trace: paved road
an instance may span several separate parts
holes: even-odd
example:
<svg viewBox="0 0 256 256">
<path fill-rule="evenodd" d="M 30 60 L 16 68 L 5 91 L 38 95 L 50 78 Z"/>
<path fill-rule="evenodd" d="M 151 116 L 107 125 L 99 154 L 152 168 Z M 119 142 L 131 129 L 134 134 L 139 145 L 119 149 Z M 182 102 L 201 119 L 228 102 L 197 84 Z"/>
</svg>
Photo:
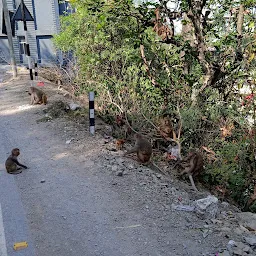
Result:
<svg viewBox="0 0 256 256">
<path fill-rule="evenodd" d="M 0 99 L 1 103 L 0 108 L 0 180 L 0 256 L 11 256 L 15 255 L 24 256 L 35 256 L 34 246 L 34 242 L 30 233 L 27 217 L 22 202 L 21 196 L 15 180 L 15 176 L 6 174 L 4 164 L 7 157 L 10 153 L 10 147 L 14 147 L 15 141 L 14 135 L 9 132 L 11 131 L 5 132 L 5 129 L 12 129 L 10 126 L 5 126 L 9 121 L 9 116 L 5 109 L 12 109 L 8 102 L 4 100 L 7 96 L 5 93 L 7 87 L 1 86 L 1 83 L 11 78 L 10 66 L 6 65 L 0 65 Z M 28 244 L 28 248 L 17 251 L 13 249 L 14 244 L 26 241 Z M 13 118 L 15 118 L 14 114 Z"/>
<path fill-rule="evenodd" d="M 160 255 L 156 238 L 151 236 L 146 228 L 138 228 L 143 221 L 143 215 L 132 210 L 127 202 L 120 199 L 118 193 L 112 191 L 110 179 L 95 174 L 101 167 L 104 173 L 104 167 L 95 161 L 94 155 L 89 152 L 83 160 L 79 157 L 72 155 L 64 141 L 60 140 L 58 135 L 50 130 L 47 123 L 36 123 L 41 106 L 30 108 L 26 105 L 29 99 L 25 91 L 24 81 L 17 80 L 12 83 L 0 86 L 0 164 L 1 186 L 0 238 L 0 244 L 6 244 L 8 256 L 13 256 L 12 243 L 25 239 L 32 245 L 27 249 L 22 250 L 20 255 L 26 255 L 33 256 L 33 243 L 37 256 L 95 256 L 100 255 L 113 256 Z M 25 171 L 21 174 L 14 176 L 5 174 L 3 164 L 10 151 L 14 147 L 20 148 L 21 152 L 20 161 L 30 167 Z M 5 247 L 3 245 L 1 255 L 6 256 Z"/>
<path fill-rule="evenodd" d="M 13 176 L 1 171 L 0 178 L 0 236 L 0 256 L 17 256 L 15 255 L 23 256 L 35 256 L 33 241 L 30 233 L 28 223 L 19 192 Z M 28 247 L 25 249 L 17 251 L 14 250 L 13 247 L 15 243 L 24 242 L 25 240 L 28 244 Z M 2 140 L 2 136 L 0 136 L 1 142 Z M 2 149 L 0 152 L 2 153 Z"/>
</svg>

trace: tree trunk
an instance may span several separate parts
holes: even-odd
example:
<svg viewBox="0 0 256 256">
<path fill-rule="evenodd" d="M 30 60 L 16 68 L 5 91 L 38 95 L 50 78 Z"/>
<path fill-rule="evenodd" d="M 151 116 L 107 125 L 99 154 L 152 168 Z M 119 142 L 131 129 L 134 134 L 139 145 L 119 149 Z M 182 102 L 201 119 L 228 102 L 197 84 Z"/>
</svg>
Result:
<svg viewBox="0 0 256 256">
<path fill-rule="evenodd" d="M 241 4 L 239 8 L 239 10 L 237 18 L 237 27 L 238 37 L 241 37 L 243 33 L 242 29 L 243 30 L 244 13 L 244 6 Z"/>
</svg>

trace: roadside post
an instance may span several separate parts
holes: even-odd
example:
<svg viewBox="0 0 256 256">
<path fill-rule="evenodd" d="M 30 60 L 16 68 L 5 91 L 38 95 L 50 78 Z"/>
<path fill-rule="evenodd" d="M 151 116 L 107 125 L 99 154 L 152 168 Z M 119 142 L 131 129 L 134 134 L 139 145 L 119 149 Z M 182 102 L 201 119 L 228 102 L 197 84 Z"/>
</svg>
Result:
<svg viewBox="0 0 256 256">
<path fill-rule="evenodd" d="M 95 131 L 95 118 L 94 103 L 94 92 L 89 92 L 89 126 L 90 124 L 89 130 L 92 135 L 94 135 Z"/>
<path fill-rule="evenodd" d="M 24 0 L 21 0 L 18 8 L 14 14 L 12 18 L 13 21 L 23 21 L 24 30 L 25 36 L 25 53 L 27 57 L 28 61 L 28 65 L 30 74 L 30 80 L 33 81 L 33 74 L 31 58 L 30 53 L 30 49 L 28 40 L 27 21 L 34 21 L 33 17 L 32 16 L 27 8 L 24 3 Z"/>
<path fill-rule="evenodd" d="M 38 66 L 37 61 L 35 61 L 34 66 L 35 80 L 38 80 Z"/>
</svg>

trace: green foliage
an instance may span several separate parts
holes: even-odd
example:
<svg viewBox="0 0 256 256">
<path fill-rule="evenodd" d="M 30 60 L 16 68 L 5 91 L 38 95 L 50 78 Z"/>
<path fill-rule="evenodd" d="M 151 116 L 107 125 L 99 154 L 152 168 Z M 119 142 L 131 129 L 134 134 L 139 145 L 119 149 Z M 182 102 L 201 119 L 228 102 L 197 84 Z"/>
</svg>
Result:
<svg viewBox="0 0 256 256">
<path fill-rule="evenodd" d="M 249 116 L 255 126 L 255 113 L 254 98 L 249 102 L 245 101 L 246 105 L 241 105 L 241 100 L 247 95 L 242 95 L 239 90 L 244 87 L 249 87 L 253 95 L 256 78 L 255 69 L 256 65 L 255 58 L 255 35 L 253 31 L 256 22 L 252 14 L 245 15 L 244 24 L 244 34 L 242 39 L 238 41 L 236 27 L 236 15 L 227 20 L 230 10 L 239 8 L 241 1 L 221 0 L 206 1 L 211 14 L 202 33 L 206 46 L 215 50 L 211 51 L 205 50 L 205 61 L 211 66 L 216 67 L 216 74 L 214 83 L 200 92 L 206 76 L 205 64 L 199 57 L 194 40 L 189 39 L 182 34 L 175 35 L 172 39 L 177 43 L 165 44 L 153 29 L 155 16 L 154 11 L 158 4 L 148 2 L 135 6 L 131 0 L 72 0 L 71 3 L 77 12 L 61 18 L 61 25 L 62 32 L 54 37 L 54 41 L 57 47 L 63 51 L 71 51 L 79 67 L 78 74 L 72 82 L 77 86 L 76 94 L 86 93 L 90 90 L 95 90 L 97 106 L 100 115 L 105 115 L 113 121 L 116 114 L 125 112 L 132 121 L 132 125 L 136 130 L 147 133 L 153 128 L 150 122 L 156 123 L 158 117 L 164 113 L 168 113 L 182 120 L 182 151 L 184 155 L 192 148 L 206 147 L 215 152 L 215 161 L 208 161 L 206 153 L 206 171 L 203 179 L 212 186 L 219 185 L 224 186 L 228 189 L 230 194 L 240 205 L 244 206 L 252 193 L 255 180 L 255 162 L 254 158 L 255 138 L 243 137 L 248 134 L 249 121 L 245 118 Z M 190 1 L 183 0 L 175 2 L 183 12 L 189 11 Z M 246 7 L 251 7 L 252 1 L 243 1 Z M 246 80 L 250 76 L 254 82 L 249 86 Z M 200 91 L 196 104 L 194 104 L 194 95 Z M 183 25 L 188 25 L 192 22 L 183 20 Z M 230 130 L 230 134 L 224 134 L 224 129 Z M 176 112 L 178 105 L 180 112 Z M 183 72 L 186 66 L 187 72 Z"/>
<path fill-rule="evenodd" d="M 249 141 L 232 141 L 231 143 L 227 141 L 220 140 L 218 146 L 215 141 L 214 149 L 218 149 L 216 153 L 217 160 L 215 162 L 211 163 L 206 166 L 206 172 L 204 178 L 207 183 L 213 185 L 220 185 L 225 187 L 228 189 L 230 196 L 243 206 L 245 206 L 246 202 L 248 199 L 248 189 L 250 186 L 250 182 L 254 182 L 251 180 L 251 175 L 253 175 L 253 168 L 251 164 L 253 161 L 253 156 L 250 147 Z"/>
</svg>

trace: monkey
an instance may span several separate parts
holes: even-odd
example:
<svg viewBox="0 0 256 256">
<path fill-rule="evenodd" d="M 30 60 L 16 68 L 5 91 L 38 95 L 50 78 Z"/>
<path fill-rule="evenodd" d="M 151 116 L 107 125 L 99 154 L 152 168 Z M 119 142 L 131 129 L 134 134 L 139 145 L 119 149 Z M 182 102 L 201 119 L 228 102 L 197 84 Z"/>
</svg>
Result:
<svg viewBox="0 0 256 256">
<path fill-rule="evenodd" d="M 151 160 L 152 152 L 152 146 L 150 142 L 140 134 L 135 134 L 135 136 L 134 136 L 136 140 L 135 142 L 135 146 L 131 149 L 124 153 L 124 156 L 128 154 L 135 153 L 137 153 L 138 161 L 144 165 L 148 165 L 148 167 L 151 163 L 151 167 L 156 168 L 156 170 L 161 172 L 162 174 L 166 175 L 168 174 L 164 171 Z"/>
<path fill-rule="evenodd" d="M 22 164 L 18 162 L 17 158 L 20 154 L 20 150 L 18 148 L 14 148 L 13 150 L 12 148 L 11 154 L 7 159 L 5 163 L 6 169 L 9 174 L 18 174 L 22 172 L 18 166 L 17 168 L 17 165 L 22 167 L 26 169 L 28 168 L 27 166 L 23 165 Z"/>
<path fill-rule="evenodd" d="M 130 134 L 131 134 L 132 130 L 130 126 L 129 121 L 127 118 L 125 113 L 120 113 L 122 114 L 116 115 L 115 120 L 115 122 L 118 128 L 122 130 L 124 134 L 124 138 L 127 139 Z"/>
<path fill-rule="evenodd" d="M 192 186 L 195 191 L 198 191 L 195 185 L 192 175 L 194 176 L 194 177 L 198 175 L 203 168 L 203 158 L 202 156 L 199 152 L 193 151 L 187 155 L 187 157 L 180 162 L 181 167 L 185 169 L 179 175 L 188 174 L 190 181 Z"/>
<path fill-rule="evenodd" d="M 170 23 L 169 26 L 163 23 L 166 23 L 166 19 L 165 18 L 163 22 L 162 19 L 160 11 L 160 8 L 156 8 L 155 11 L 156 18 L 155 19 L 155 24 L 153 30 L 154 31 L 158 34 L 159 37 L 161 37 L 163 43 L 170 43 L 172 38 L 173 38 L 174 34 L 174 25 L 172 19 L 169 20 Z"/>
<path fill-rule="evenodd" d="M 45 93 L 41 90 L 37 88 L 33 87 L 30 87 L 29 89 L 29 93 L 31 96 L 31 103 L 32 105 L 40 103 L 38 104 L 45 104 L 46 106 L 47 102 L 47 97 Z"/>
<path fill-rule="evenodd" d="M 123 126 L 124 135 L 125 139 L 129 139 L 128 138 L 131 134 L 132 133 L 132 129 L 131 129 L 130 125 L 126 124 L 124 125 Z"/>
<path fill-rule="evenodd" d="M 150 142 L 140 134 L 136 134 L 135 137 L 136 141 L 135 142 L 135 146 L 131 149 L 127 151 L 124 155 L 130 154 L 133 153 L 137 153 L 137 155 L 139 162 L 144 163 L 148 163 L 151 157 L 152 153 L 152 147 Z"/>
<path fill-rule="evenodd" d="M 38 104 L 45 104 L 46 106 L 47 102 L 47 97 L 45 93 L 41 90 L 35 87 L 30 86 L 28 94 L 31 95 L 31 105 Z"/>
<path fill-rule="evenodd" d="M 117 126 L 121 127 L 121 126 L 125 125 L 125 117 L 123 113 L 119 115 L 116 115 L 115 120 L 115 121 L 117 125 Z"/>
<path fill-rule="evenodd" d="M 116 148 L 117 150 L 121 150 L 123 147 L 123 143 L 124 145 L 125 141 L 124 139 L 117 139 L 116 142 Z"/>
<path fill-rule="evenodd" d="M 161 135 L 167 140 L 169 140 L 173 138 L 177 138 L 176 137 L 175 133 L 173 129 L 172 123 L 169 117 L 165 116 L 164 116 L 159 119 L 159 128 L 158 126 Z"/>
</svg>

